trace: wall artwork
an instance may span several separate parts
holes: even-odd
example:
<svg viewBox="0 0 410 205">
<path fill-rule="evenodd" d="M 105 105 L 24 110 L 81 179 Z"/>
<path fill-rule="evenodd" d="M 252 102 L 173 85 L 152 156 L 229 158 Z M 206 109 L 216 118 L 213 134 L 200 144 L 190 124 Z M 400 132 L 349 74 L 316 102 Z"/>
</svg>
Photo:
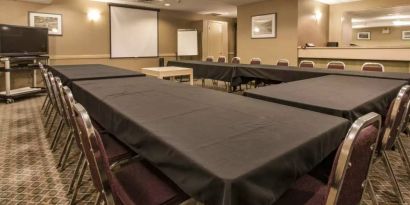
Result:
<svg viewBox="0 0 410 205">
<path fill-rule="evenodd" d="M 259 38 L 276 38 L 276 32 L 277 26 L 276 24 L 277 16 L 276 12 L 271 14 L 261 15 L 252 17 L 252 38 L 258 39 Z"/>
<path fill-rule="evenodd" d="M 402 40 L 410 40 L 410 31 L 402 31 Z"/>
<path fill-rule="evenodd" d="M 37 27 L 48 28 L 49 32 L 49 35 L 63 35 L 62 28 L 62 15 L 60 14 L 39 13 L 34 12 L 29 12 L 29 26 L 33 27 Z"/>
<path fill-rule="evenodd" d="M 371 32 L 358 32 L 357 35 L 357 40 L 371 40 Z"/>
</svg>

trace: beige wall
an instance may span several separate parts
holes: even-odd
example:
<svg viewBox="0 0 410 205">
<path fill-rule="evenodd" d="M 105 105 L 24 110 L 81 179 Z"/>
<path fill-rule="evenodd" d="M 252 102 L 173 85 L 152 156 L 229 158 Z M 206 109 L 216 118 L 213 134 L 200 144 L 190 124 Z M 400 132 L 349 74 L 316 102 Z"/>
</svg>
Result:
<svg viewBox="0 0 410 205">
<path fill-rule="evenodd" d="M 328 41 L 329 19 L 329 5 L 321 3 L 317 1 L 307 0 L 299 0 L 298 13 L 298 45 L 302 46 L 309 42 L 309 43 L 313 43 L 317 46 L 325 46 Z M 319 12 L 323 15 L 320 19 L 316 19 L 315 14 L 317 12 Z"/>
<path fill-rule="evenodd" d="M 150 67 L 158 65 L 158 58 L 145 58 L 109 59 L 110 48 L 109 29 L 109 8 L 107 4 L 88 0 L 54 0 L 52 4 L 39 4 L 15 1 L 13 0 L 0 0 L 0 23 L 28 26 L 28 11 L 32 11 L 63 14 L 63 36 L 50 36 L 49 41 L 50 54 L 52 64 L 82 64 L 98 63 L 116 66 L 132 70 L 138 70 L 143 67 Z M 159 54 L 167 60 L 171 59 L 175 59 L 176 49 L 177 29 L 182 28 L 194 28 L 193 22 L 200 20 L 220 20 L 228 22 L 229 42 L 229 52 L 234 52 L 234 38 L 232 38 L 234 32 L 233 27 L 235 19 L 217 17 L 202 15 L 186 12 L 179 12 L 162 10 L 159 14 Z M 12 88 L 29 85 L 30 79 L 25 77 L 30 74 L 16 74 L 12 79 Z M 102 18 L 97 22 L 92 22 L 87 19 L 87 12 L 89 8 L 97 9 L 101 11 Z M 4 75 L 0 73 L 0 90 L 4 90 Z"/>
<path fill-rule="evenodd" d="M 370 10 L 375 9 L 392 7 L 404 5 L 409 5 L 409 0 L 362 0 L 362 1 L 347 3 L 332 5 L 330 6 L 329 31 L 329 41 L 337 41 L 342 43 L 342 22 L 350 19 L 346 18 L 348 19 L 343 18 L 344 14 L 349 11 L 353 11 Z M 345 42 L 345 43 L 351 43 L 349 42 Z"/>
<path fill-rule="evenodd" d="M 241 59 L 243 63 L 248 63 L 252 57 L 260 57 L 264 64 L 274 64 L 278 59 L 283 58 L 289 59 L 292 65 L 296 65 L 297 61 L 297 49 L 298 37 L 297 33 L 298 15 L 298 1 L 280 0 L 267 0 L 260 2 L 238 6 L 238 13 L 237 22 L 238 30 L 237 37 L 238 55 Z M 251 17 L 257 15 L 265 14 L 277 12 L 277 38 L 261 39 L 251 39 Z"/>
<path fill-rule="evenodd" d="M 56 64 L 75 63 L 96 63 L 103 62 L 107 64 L 115 65 L 130 69 L 137 69 L 147 66 L 154 66 L 158 64 L 158 60 L 154 58 L 129 59 L 113 60 L 108 59 L 109 55 L 109 11 L 107 3 L 103 3 L 86 0 L 54 0 L 53 4 L 49 5 L 20 2 L 8 0 L 1 0 L 0 15 L 0 23 L 23 25 L 28 25 L 27 18 L 28 11 L 34 11 L 63 14 L 63 36 L 50 36 L 50 56 L 53 58 L 52 63 Z M 192 22 L 196 20 L 211 19 L 225 20 L 230 22 L 230 27 L 233 27 L 234 20 L 222 18 L 212 17 L 185 12 L 177 12 L 162 10 L 159 14 L 159 50 L 160 56 L 175 56 L 176 50 L 176 37 L 178 28 L 192 28 Z M 87 12 L 91 7 L 101 11 L 102 17 L 99 22 L 92 22 L 87 19 Z"/>
<path fill-rule="evenodd" d="M 404 46 L 410 47 L 410 40 L 402 40 L 402 31 L 410 31 L 410 27 L 389 27 L 391 33 L 387 34 L 382 34 L 382 30 L 386 28 L 371 28 L 353 29 L 352 36 L 352 43 L 365 47 L 406 47 Z M 369 40 L 357 40 L 357 33 L 359 32 L 371 32 L 371 39 Z"/>
</svg>

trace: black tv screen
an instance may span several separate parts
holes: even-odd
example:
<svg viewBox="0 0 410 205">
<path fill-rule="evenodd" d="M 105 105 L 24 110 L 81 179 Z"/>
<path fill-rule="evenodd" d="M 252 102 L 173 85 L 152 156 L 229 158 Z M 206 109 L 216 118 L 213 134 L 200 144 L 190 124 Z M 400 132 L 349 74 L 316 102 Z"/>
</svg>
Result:
<svg viewBox="0 0 410 205">
<path fill-rule="evenodd" d="M 0 24 L 0 56 L 32 56 L 43 55 L 48 54 L 48 28 L 40 28 L 28 27 L 9 25 Z"/>
</svg>

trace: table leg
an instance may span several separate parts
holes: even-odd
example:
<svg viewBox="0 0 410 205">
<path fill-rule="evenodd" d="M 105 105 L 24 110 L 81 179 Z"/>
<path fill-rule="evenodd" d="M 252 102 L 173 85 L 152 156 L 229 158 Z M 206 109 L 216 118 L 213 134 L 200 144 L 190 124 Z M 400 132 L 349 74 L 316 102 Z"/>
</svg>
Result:
<svg viewBox="0 0 410 205">
<path fill-rule="evenodd" d="M 6 96 L 9 96 L 10 94 L 11 87 L 10 84 L 10 72 L 5 72 L 5 82 Z M 5 68 L 6 70 L 10 69 L 10 62 L 7 58 L 7 60 L 5 60 Z"/>
<path fill-rule="evenodd" d="M 190 85 L 193 86 L 194 85 L 193 74 L 188 75 L 190 76 Z"/>
<path fill-rule="evenodd" d="M 37 82 L 36 71 L 37 70 L 33 69 L 33 88 L 36 88 L 37 86 Z"/>
</svg>

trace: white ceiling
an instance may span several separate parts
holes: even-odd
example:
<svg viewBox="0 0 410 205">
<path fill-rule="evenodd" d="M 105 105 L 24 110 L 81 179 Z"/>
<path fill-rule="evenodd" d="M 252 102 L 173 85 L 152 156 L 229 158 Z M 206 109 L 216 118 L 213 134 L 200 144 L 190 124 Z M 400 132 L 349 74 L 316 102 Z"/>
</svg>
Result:
<svg viewBox="0 0 410 205">
<path fill-rule="evenodd" d="M 226 17 L 237 17 L 237 6 L 249 3 L 257 2 L 263 0 L 199 0 L 139 0 L 93 0 L 96 1 L 114 3 L 134 5 L 141 6 L 164 9 L 195 12 L 201 14 L 214 14 L 216 13 Z M 165 2 L 172 5 L 168 7 L 164 6 Z"/>
</svg>

